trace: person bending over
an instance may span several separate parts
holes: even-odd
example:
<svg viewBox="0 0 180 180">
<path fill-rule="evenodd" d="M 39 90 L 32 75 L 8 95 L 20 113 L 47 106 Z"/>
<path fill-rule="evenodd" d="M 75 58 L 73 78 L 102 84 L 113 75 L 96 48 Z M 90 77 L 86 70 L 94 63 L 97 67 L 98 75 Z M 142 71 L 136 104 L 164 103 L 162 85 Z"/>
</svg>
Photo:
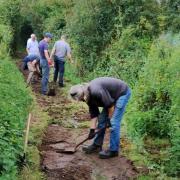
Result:
<svg viewBox="0 0 180 180">
<path fill-rule="evenodd" d="M 110 77 L 101 77 L 97 78 L 86 84 L 82 84 L 76 85 L 71 87 L 70 92 L 71 97 L 75 100 L 80 101 L 86 102 L 89 107 L 89 111 L 91 116 L 91 122 L 89 135 L 89 139 L 94 139 L 93 143 L 89 146 L 83 148 L 84 152 L 89 154 L 99 151 L 99 157 L 103 159 L 114 157 L 118 155 L 120 143 L 120 128 L 123 115 L 125 111 L 126 106 L 131 95 L 131 91 L 127 84 L 124 82 L 122 80 Z M 108 150 L 102 150 L 102 149 L 106 126 L 109 120 L 111 125 L 110 132 L 110 142 Z M 95 132 L 96 128 L 98 129 L 105 128 L 101 131 L 95 136 L 94 132 Z M 99 107 L 103 107 L 101 114 L 99 111 Z"/>
<path fill-rule="evenodd" d="M 37 79 L 41 74 L 40 75 L 39 63 L 40 59 L 39 61 L 39 56 L 33 55 L 29 55 L 25 57 L 23 61 L 24 61 L 25 65 L 23 66 L 27 66 L 28 70 L 29 70 L 29 74 L 27 80 L 27 84 L 28 84 L 33 80 L 36 80 L 34 79 L 33 79 L 33 75 L 37 75 L 36 76 Z"/>
</svg>

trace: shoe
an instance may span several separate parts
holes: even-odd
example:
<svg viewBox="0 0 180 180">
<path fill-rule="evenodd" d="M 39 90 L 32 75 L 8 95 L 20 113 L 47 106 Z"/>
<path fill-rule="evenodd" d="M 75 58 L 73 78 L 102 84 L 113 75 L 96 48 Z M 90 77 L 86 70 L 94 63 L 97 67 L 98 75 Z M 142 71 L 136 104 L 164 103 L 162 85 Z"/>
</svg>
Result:
<svg viewBox="0 0 180 180">
<path fill-rule="evenodd" d="M 82 148 L 82 149 L 86 154 L 90 154 L 101 151 L 102 150 L 102 146 L 94 144 L 87 146 Z"/>
<path fill-rule="evenodd" d="M 47 92 L 43 92 L 41 93 L 43 96 L 47 96 Z"/>
<path fill-rule="evenodd" d="M 65 84 L 59 84 L 59 86 L 60 88 L 65 87 Z"/>
<path fill-rule="evenodd" d="M 114 151 L 106 150 L 107 151 L 103 151 L 99 152 L 99 158 L 102 159 L 108 159 L 113 157 L 117 157 L 118 155 L 118 151 Z"/>
</svg>

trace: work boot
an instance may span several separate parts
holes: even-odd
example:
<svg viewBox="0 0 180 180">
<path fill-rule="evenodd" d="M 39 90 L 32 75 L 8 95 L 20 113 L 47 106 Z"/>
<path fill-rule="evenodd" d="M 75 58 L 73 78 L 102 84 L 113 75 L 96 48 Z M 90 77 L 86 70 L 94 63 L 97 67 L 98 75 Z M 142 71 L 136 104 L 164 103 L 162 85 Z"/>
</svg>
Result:
<svg viewBox="0 0 180 180">
<path fill-rule="evenodd" d="M 87 146 L 82 148 L 83 151 L 87 154 L 89 154 L 101 151 L 102 150 L 102 146 L 94 144 Z"/>
<path fill-rule="evenodd" d="M 118 155 L 118 151 L 114 151 L 106 150 L 107 151 L 103 151 L 99 152 L 99 158 L 102 159 L 106 159 L 114 157 L 117 157 Z"/>
<path fill-rule="evenodd" d="M 60 89 L 61 88 L 65 87 L 65 85 L 61 83 L 59 85 Z"/>
</svg>

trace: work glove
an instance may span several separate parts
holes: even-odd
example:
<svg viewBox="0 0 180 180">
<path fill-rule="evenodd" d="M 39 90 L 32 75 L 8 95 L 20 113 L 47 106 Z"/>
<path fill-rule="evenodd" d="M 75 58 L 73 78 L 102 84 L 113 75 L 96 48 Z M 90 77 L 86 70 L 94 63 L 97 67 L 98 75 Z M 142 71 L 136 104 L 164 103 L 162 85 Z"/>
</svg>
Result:
<svg viewBox="0 0 180 180">
<path fill-rule="evenodd" d="M 94 138 L 95 136 L 95 129 L 90 129 L 88 137 L 89 140 Z"/>
<path fill-rule="evenodd" d="M 111 121 L 109 117 L 108 116 L 106 124 L 107 122 L 106 127 L 106 128 L 110 128 L 111 126 Z"/>
</svg>

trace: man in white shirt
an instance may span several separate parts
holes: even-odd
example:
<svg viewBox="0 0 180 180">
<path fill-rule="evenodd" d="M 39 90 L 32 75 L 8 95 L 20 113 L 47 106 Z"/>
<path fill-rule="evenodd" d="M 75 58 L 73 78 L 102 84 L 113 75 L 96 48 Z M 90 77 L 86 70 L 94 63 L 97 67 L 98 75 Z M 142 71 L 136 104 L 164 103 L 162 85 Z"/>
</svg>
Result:
<svg viewBox="0 0 180 180">
<path fill-rule="evenodd" d="M 35 55 L 39 56 L 39 55 L 38 41 L 35 39 L 37 39 L 35 34 L 31 34 L 31 38 L 28 39 L 27 43 L 26 50 L 29 56 L 30 55 Z"/>
</svg>

